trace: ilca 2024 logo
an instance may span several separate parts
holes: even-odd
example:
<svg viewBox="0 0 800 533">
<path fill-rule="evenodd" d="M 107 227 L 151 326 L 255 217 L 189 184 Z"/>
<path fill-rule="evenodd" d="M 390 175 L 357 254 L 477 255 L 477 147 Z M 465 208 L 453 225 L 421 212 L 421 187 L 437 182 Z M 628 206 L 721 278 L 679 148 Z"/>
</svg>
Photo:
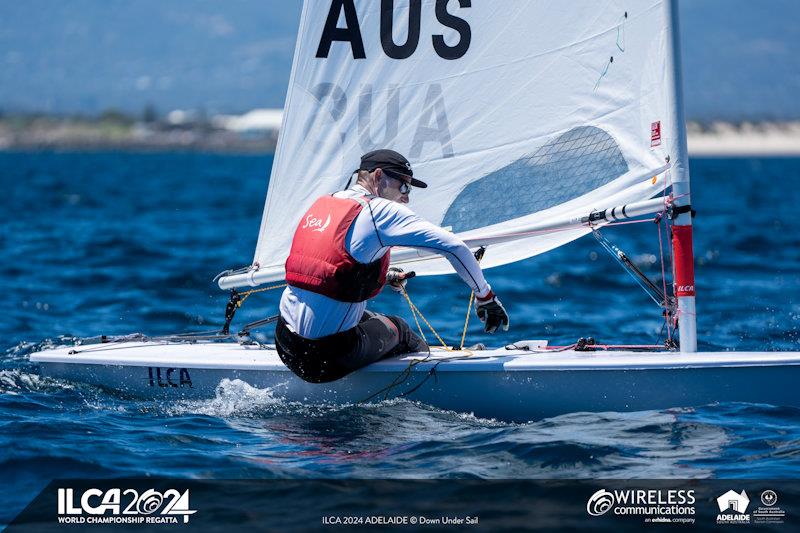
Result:
<svg viewBox="0 0 800 533">
<path fill-rule="evenodd" d="M 150 489 L 140 493 L 134 489 L 113 488 L 105 490 L 91 488 L 84 491 L 76 501 L 74 488 L 58 488 L 58 522 L 62 524 L 179 524 L 179 517 L 183 517 L 183 523 L 189 523 L 189 517 L 198 511 L 190 509 L 188 488 L 182 493 L 175 489 L 169 489 L 163 492 Z"/>
</svg>

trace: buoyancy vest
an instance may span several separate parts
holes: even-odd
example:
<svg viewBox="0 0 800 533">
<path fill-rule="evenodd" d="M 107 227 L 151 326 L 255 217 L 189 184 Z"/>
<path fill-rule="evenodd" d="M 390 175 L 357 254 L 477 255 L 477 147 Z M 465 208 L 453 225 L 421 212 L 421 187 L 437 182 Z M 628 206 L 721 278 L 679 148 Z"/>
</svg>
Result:
<svg viewBox="0 0 800 533">
<path fill-rule="evenodd" d="M 295 232 L 289 256 L 285 264 L 286 280 L 289 285 L 314 292 L 344 302 L 362 302 L 377 295 L 385 283 L 391 255 L 388 251 L 382 258 L 367 264 L 359 263 L 346 250 L 346 237 L 351 226 L 358 215 L 371 199 L 370 197 L 348 198 L 339 198 L 332 196 L 323 196 L 316 201 L 301 219 Z"/>
</svg>

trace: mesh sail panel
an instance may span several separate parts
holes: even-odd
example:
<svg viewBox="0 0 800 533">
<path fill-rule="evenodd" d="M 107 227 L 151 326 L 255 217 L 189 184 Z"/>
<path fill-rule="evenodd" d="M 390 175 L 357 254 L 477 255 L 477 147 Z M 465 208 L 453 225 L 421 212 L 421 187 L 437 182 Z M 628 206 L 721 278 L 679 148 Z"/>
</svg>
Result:
<svg viewBox="0 0 800 533">
<path fill-rule="evenodd" d="M 624 175 L 629 168 L 617 144 L 608 133 L 597 127 L 587 126 L 572 129 L 542 146 L 531 155 L 522 158 L 467 185 L 451 204 L 441 224 L 457 233 L 514 219 L 553 207 L 583 195 Z M 476 216 L 475 205 L 493 206 L 484 210 L 480 217 Z"/>
</svg>

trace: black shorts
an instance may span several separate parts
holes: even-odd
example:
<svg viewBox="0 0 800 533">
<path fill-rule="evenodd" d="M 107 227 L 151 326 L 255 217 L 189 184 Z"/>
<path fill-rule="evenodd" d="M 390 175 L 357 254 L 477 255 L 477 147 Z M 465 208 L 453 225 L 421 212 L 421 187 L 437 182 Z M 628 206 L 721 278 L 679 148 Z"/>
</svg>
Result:
<svg viewBox="0 0 800 533">
<path fill-rule="evenodd" d="M 405 321 L 399 317 L 382 315 L 366 311 L 357 326 L 346 331 L 317 339 L 307 339 L 291 331 L 282 317 L 278 319 L 275 334 L 276 349 L 283 363 L 303 380 L 313 383 L 323 383 L 337 380 L 352 372 L 381 359 L 403 353 L 428 351 L 428 346 L 420 337 L 413 332 Z"/>
</svg>

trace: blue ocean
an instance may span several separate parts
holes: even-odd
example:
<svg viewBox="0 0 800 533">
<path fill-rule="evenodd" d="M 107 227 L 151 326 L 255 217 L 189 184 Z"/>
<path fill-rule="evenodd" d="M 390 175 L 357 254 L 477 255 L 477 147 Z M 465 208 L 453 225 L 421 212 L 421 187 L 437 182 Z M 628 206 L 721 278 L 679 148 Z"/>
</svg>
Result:
<svg viewBox="0 0 800 533">
<path fill-rule="evenodd" d="M 221 388 L 214 400 L 162 403 L 125 400 L 86 385 L 41 378 L 27 357 L 33 352 L 86 337 L 141 332 L 153 335 L 221 328 L 227 296 L 211 281 L 220 270 L 249 264 L 253 256 L 272 157 L 247 155 L 94 153 L 0 153 L 0 182 L 4 196 L 0 292 L 4 295 L 0 373 L 0 524 L 8 523 L 52 478 L 165 477 L 200 479 L 282 478 L 800 478 L 800 410 L 762 404 L 725 404 L 678 406 L 661 411 L 592 414 L 576 413 L 525 423 L 509 423 L 441 410 L 407 400 L 352 406 L 312 407 L 286 404 L 261 391 L 240 384 Z M 800 350 L 800 236 L 796 214 L 800 199 L 800 159 L 741 159 L 692 159 L 699 345 L 702 350 Z M 660 310 L 590 236 L 541 256 L 486 272 L 511 315 L 511 330 L 490 338 L 473 318 L 467 341 L 498 345 L 528 338 L 547 338 L 554 344 L 570 344 L 588 335 L 604 343 L 656 343 L 664 340 Z M 408 288 L 418 306 L 446 338 L 457 341 L 469 292 L 455 276 L 413 279 Z M 611 227 L 603 234 L 628 253 L 649 276 L 661 279 L 657 230 L 653 223 Z M 278 292 L 253 295 L 237 315 L 238 324 L 276 313 Z M 411 317 L 403 299 L 389 290 L 375 301 L 375 309 Z"/>
</svg>

